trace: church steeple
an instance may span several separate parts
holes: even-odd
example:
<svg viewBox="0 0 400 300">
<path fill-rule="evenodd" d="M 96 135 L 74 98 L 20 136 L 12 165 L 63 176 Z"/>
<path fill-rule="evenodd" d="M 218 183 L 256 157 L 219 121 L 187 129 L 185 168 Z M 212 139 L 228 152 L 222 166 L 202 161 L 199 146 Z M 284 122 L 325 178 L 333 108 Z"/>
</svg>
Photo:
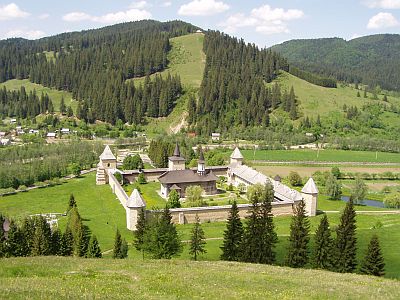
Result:
<svg viewBox="0 0 400 300">
<path fill-rule="evenodd" d="M 185 159 L 182 157 L 181 156 L 179 146 L 177 142 L 175 148 L 173 155 L 168 158 L 168 165 L 169 171 L 180 170 L 184 170 L 185 168 Z"/>
<path fill-rule="evenodd" d="M 203 152 L 201 148 L 199 148 L 199 158 L 198 162 L 197 173 L 200 175 L 205 175 L 205 161 Z"/>
</svg>

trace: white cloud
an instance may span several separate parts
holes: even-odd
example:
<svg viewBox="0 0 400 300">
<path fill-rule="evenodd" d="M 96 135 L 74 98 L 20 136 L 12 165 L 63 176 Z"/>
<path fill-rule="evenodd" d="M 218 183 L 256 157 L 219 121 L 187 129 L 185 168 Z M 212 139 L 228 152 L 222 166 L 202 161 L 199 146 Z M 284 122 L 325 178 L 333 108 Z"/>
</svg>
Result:
<svg viewBox="0 0 400 300">
<path fill-rule="evenodd" d="M 365 2 L 366 5 L 371 8 L 393 9 L 400 9 L 400 0 L 370 0 Z"/>
<path fill-rule="evenodd" d="M 173 4 L 172 3 L 171 1 L 165 1 L 164 3 L 163 1 L 162 7 L 169 7 Z"/>
<path fill-rule="evenodd" d="M 9 20 L 19 18 L 24 18 L 30 15 L 28 12 L 22 11 L 15 3 L 11 3 L 9 4 L 0 6 L 0 21 L 5 20 Z"/>
<path fill-rule="evenodd" d="M 36 39 L 38 39 L 45 36 L 45 34 L 43 31 L 39 30 L 28 30 L 14 29 L 16 30 L 11 30 L 4 34 L 2 38 L 4 39 L 9 38 L 13 38 L 20 37 L 33 40 Z"/>
<path fill-rule="evenodd" d="M 179 15 L 190 16 L 209 16 L 224 12 L 228 10 L 230 8 L 229 5 L 221 1 L 209 0 L 194 0 L 184 5 L 182 5 L 179 9 L 178 13 Z"/>
<path fill-rule="evenodd" d="M 224 27 L 224 31 L 228 33 L 232 33 L 236 32 L 238 28 L 245 27 L 254 27 L 255 31 L 264 34 L 268 35 L 280 33 L 286 33 L 290 32 L 287 22 L 302 18 L 304 15 L 303 11 L 296 9 L 291 9 L 285 10 L 281 8 L 272 8 L 268 5 L 264 5 L 258 8 L 254 8 L 251 12 L 249 16 L 241 13 L 232 15 L 225 21 L 220 23 L 219 25 Z"/>
<path fill-rule="evenodd" d="M 145 19 L 149 19 L 152 17 L 151 13 L 145 10 L 135 9 L 130 9 L 126 11 L 122 11 L 114 13 L 110 13 L 100 16 L 94 16 L 81 12 L 75 12 L 69 13 L 63 16 L 63 20 L 69 22 L 89 21 L 107 24 L 119 23 L 123 22 L 136 21 Z"/>
<path fill-rule="evenodd" d="M 148 7 L 152 6 L 146 1 L 135 1 L 133 2 L 132 2 L 130 6 L 129 7 L 129 8 L 138 9 L 143 9 L 147 7 Z"/>
<path fill-rule="evenodd" d="M 42 20 L 49 18 L 50 15 L 46 13 L 39 15 L 39 17 L 38 18 Z"/>
<path fill-rule="evenodd" d="M 65 21 L 72 22 L 76 22 L 89 20 L 93 17 L 88 14 L 81 12 L 72 12 L 63 16 L 62 19 Z"/>
<path fill-rule="evenodd" d="M 369 29 L 377 29 L 384 28 L 395 27 L 400 25 L 399 21 L 390 13 L 385 13 L 381 12 L 370 18 L 370 19 L 367 25 L 368 30 Z"/>
</svg>

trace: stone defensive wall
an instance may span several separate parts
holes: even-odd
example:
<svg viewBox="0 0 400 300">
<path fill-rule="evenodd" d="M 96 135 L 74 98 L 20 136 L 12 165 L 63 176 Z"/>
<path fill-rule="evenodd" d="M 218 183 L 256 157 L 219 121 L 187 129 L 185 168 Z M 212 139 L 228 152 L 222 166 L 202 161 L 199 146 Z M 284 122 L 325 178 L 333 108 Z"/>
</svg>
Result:
<svg viewBox="0 0 400 300">
<path fill-rule="evenodd" d="M 172 222 L 179 224 L 195 223 L 195 218 L 197 214 L 202 223 L 209 222 L 226 221 L 228 218 L 231 205 L 225 205 L 223 206 L 193 207 L 191 208 L 180 208 L 170 209 L 172 217 Z M 275 201 L 272 205 L 272 212 L 274 216 L 287 215 L 293 215 L 293 203 L 276 203 Z M 249 210 L 252 204 L 238 204 L 239 216 L 243 219 L 249 215 Z M 155 214 L 161 211 L 153 210 L 147 210 L 146 213 L 149 214 Z"/>
<path fill-rule="evenodd" d="M 125 191 L 120 184 L 113 174 L 110 172 L 108 172 L 109 180 L 109 184 L 112 190 L 112 191 L 117 197 L 123 206 L 125 208 L 126 208 L 126 204 L 129 198 Z"/>
</svg>

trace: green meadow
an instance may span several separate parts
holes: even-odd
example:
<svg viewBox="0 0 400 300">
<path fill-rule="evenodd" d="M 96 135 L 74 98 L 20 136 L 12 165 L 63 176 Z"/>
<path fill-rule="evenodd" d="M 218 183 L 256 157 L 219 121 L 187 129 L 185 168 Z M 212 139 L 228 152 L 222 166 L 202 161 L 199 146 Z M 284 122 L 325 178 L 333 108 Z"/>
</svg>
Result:
<svg viewBox="0 0 400 300">
<path fill-rule="evenodd" d="M 0 286 L 2 299 L 120 299 L 398 299 L 400 295 L 400 282 L 395 280 L 350 274 L 331 273 L 317 270 L 297 269 L 264 265 L 227 262 L 199 262 L 170 260 L 105 260 L 51 257 L 38 257 L 34 258 L 14 258 L 0 260 Z"/>
<path fill-rule="evenodd" d="M 0 211 L 4 214 L 19 219 L 29 214 L 54 212 L 63 213 L 66 209 L 70 193 L 74 193 L 80 213 L 84 221 L 98 238 L 103 251 L 108 251 L 104 256 L 108 258 L 112 255 L 108 250 L 112 250 L 115 231 L 117 227 L 130 244 L 133 240 L 133 234 L 126 229 L 125 212 L 108 185 L 95 186 L 95 173 L 90 173 L 79 179 L 72 179 L 61 185 L 52 187 L 39 189 L 0 198 Z M 356 210 L 361 212 L 357 215 L 358 260 L 361 261 L 371 236 L 374 232 L 379 236 L 386 263 L 386 276 L 390 278 L 400 278 L 400 262 L 398 255 L 400 240 L 400 214 L 386 214 L 387 209 L 379 209 L 366 206 L 356 206 Z M 221 253 L 220 247 L 225 226 L 225 222 L 207 222 L 202 224 L 205 234 L 208 239 L 206 247 L 207 253 L 201 256 L 199 260 L 218 261 Z M 277 263 L 283 266 L 288 242 L 290 216 L 275 217 L 276 230 L 279 236 L 279 241 L 277 245 Z M 340 213 L 345 206 L 345 202 L 328 200 L 326 196 L 320 195 L 317 208 L 321 211 L 329 211 L 328 216 L 333 230 L 339 222 Z M 158 183 L 149 183 L 139 186 L 150 209 L 156 205 L 161 206 L 162 199 L 156 196 L 156 191 L 159 187 Z M 185 244 L 190 237 L 191 224 L 177 226 L 180 235 Z M 318 226 L 321 215 L 310 218 L 312 235 Z M 142 254 L 131 248 L 128 255 L 134 261 L 142 259 Z M 173 260 L 186 260 L 191 259 L 186 245 L 181 255 Z M 59 223 L 62 230 L 66 222 L 66 217 L 61 217 Z M 128 193 L 133 189 L 129 186 Z M 369 212 L 373 210 L 380 213 Z"/>
</svg>

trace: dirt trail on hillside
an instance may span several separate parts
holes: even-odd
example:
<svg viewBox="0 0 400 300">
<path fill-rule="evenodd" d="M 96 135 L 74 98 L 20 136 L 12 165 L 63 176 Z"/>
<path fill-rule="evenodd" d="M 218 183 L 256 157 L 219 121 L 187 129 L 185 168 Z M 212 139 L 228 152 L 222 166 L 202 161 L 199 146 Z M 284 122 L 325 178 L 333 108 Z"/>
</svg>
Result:
<svg viewBox="0 0 400 300">
<path fill-rule="evenodd" d="M 181 129 L 187 126 L 186 117 L 187 119 L 188 113 L 186 112 L 184 112 L 181 120 L 177 125 L 173 126 L 171 124 L 170 129 L 171 133 L 175 133 L 173 134 L 179 133 Z"/>
</svg>

